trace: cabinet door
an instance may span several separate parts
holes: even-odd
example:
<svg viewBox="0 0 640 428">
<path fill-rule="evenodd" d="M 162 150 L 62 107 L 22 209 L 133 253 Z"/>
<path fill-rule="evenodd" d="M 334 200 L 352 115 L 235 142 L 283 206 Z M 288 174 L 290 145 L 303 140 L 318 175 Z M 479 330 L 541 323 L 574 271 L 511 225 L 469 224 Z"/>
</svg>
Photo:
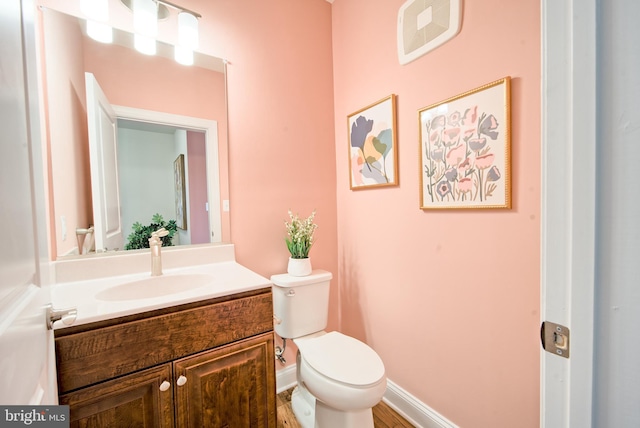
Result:
<svg viewBox="0 0 640 428">
<path fill-rule="evenodd" d="M 60 404 L 66 404 L 70 406 L 70 427 L 91 428 L 89 427 L 172 428 L 174 423 L 173 406 L 173 391 L 174 387 L 171 381 L 171 364 L 169 363 L 127 376 L 80 389 L 60 396 Z M 162 385 L 166 381 L 170 383 Z"/>
<path fill-rule="evenodd" d="M 275 390 L 275 361 L 273 345 L 273 333 L 271 332 L 179 360 L 174 363 L 174 375 L 177 380 L 176 392 L 176 414 L 178 427 L 203 428 L 210 428 L 276 427 Z"/>
</svg>

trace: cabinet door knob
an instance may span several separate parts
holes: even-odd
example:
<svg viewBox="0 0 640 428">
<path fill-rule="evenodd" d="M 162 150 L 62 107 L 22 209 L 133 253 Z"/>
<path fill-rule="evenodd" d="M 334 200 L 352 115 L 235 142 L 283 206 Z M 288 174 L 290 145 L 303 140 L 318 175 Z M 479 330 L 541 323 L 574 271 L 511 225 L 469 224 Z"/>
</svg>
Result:
<svg viewBox="0 0 640 428">
<path fill-rule="evenodd" d="M 169 382 L 165 380 L 165 381 L 162 382 L 159 388 L 161 392 L 162 391 L 167 391 L 170 387 L 171 386 L 170 382 Z"/>
<path fill-rule="evenodd" d="M 180 375 L 176 382 L 178 386 L 182 386 L 187 383 L 187 378 L 183 375 Z"/>
</svg>

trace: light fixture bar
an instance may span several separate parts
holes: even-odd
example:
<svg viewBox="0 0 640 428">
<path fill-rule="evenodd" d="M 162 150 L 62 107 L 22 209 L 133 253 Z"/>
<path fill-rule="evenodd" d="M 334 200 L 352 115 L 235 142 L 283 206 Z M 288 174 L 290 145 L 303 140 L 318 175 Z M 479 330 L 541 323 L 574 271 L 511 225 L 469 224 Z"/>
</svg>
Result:
<svg viewBox="0 0 640 428">
<path fill-rule="evenodd" d="M 157 3 L 177 9 L 187 13 L 191 14 L 197 18 L 201 18 L 203 16 L 198 13 L 180 6 L 165 0 L 155 0 Z"/>
</svg>

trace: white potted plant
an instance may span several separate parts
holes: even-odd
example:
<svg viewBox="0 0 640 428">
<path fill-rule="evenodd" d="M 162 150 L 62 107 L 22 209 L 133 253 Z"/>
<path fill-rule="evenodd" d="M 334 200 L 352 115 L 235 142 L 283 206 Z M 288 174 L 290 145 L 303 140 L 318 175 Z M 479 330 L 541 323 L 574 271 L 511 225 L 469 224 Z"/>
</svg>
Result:
<svg viewBox="0 0 640 428">
<path fill-rule="evenodd" d="M 286 241 L 290 256 L 288 266 L 288 274 L 295 276 L 305 276 L 311 274 L 312 270 L 311 264 L 309 256 L 309 252 L 314 242 L 313 235 L 317 227 L 313 220 L 316 213 L 315 209 L 307 219 L 300 219 L 297 214 L 295 215 L 289 210 L 289 222 L 285 221 L 285 225 L 287 233 Z"/>
</svg>

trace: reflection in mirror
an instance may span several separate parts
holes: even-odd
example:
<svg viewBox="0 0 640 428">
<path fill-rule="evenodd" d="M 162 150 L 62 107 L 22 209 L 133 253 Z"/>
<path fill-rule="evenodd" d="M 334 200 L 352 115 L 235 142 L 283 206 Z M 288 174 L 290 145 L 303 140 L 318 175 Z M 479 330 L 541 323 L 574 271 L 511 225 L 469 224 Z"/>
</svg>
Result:
<svg viewBox="0 0 640 428">
<path fill-rule="evenodd" d="M 56 234 L 52 238 L 53 251 L 57 256 L 76 255 L 90 250 L 92 236 L 81 233 L 96 223 L 95 195 L 91 191 L 92 175 L 90 161 L 85 80 L 85 72 L 92 73 L 117 113 L 118 157 L 123 166 L 118 182 L 121 206 L 119 210 L 124 245 L 134 222 L 150 223 L 154 214 L 161 214 L 165 220 L 177 220 L 174 169 L 174 162 L 180 153 L 185 155 L 185 229 L 178 229 L 173 243 L 181 245 L 208 242 L 229 241 L 229 215 L 221 209 L 223 200 L 228 199 L 225 74 L 224 61 L 196 53 L 196 65 L 191 67 L 179 65 L 173 59 L 173 48 L 159 43 L 158 56 L 146 56 L 124 46 L 132 36 L 116 29 L 112 45 L 101 44 L 86 37 L 84 23 L 81 19 L 48 9 L 42 9 L 43 53 L 42 72 L 49 158 L 51 225 Z M 188 136 L 205 141 L 191 150 L 199 155 L 187 153 L 187 145 L 173 145 L 171 157 L 167 148 L 164 156 L 163 191 L 158 187 L 160 181 L 148 169 L 150 160 L 161 152 L 160 147 L 166 140 L 185 141 Z M 169 193 L 168 198 L 160 202 L 152 202 L 160 193 Z M 119 141 L 124 136 L 133 137 L 135 143 Z M 84 241 L 75 237 L 78 228 L 80 236 Z M 145 211 L 136 211 L 142 205 Z"/>
<path fill-rule="evenodd" d="M 123 231 L 133 231 L 135 222 L 145 226 L 149 225 L 157 214 L 166 222 L 173 219 L 176 223 L 176 232 L 172 240 L 174 245 L 200 244 L 211 242 L 207 189 L 199 184 L 207 182 L 205 133 L 198 130 L 187 130 L 168 125 L 134 121 L 125 119 L 118 119 L 118 149 L 117 153 L 118 179 L 120 184 L 121 222 Z M 176 203 L 183 200 L 176 201 L 176 180 L 174 166 L 179 156 L 184 156 L 185 176 L 184 203 L 183 216 L 176 216 Z M 125 249 L 136 249 L 138 243 L 124 235 Z M 150 192 L 148 183 L 154 183 Z"/>
<path fill-rule="evenodd" d="M 118 147 L 117 158 L 121 222 L 124 231 L 132 231 L 134 223 L 140 223 L 147 227 L 156 214 L 161 215 L 165 221 L 176 220 L 177 230 L 172 240 L 174 245 L 200 244 L 220 241 L 221 231 L 220 210 L 209 209 L 209 200 L 220 200 L 219 190 L 218 157 L 217 142 L 210 135 L 217 135 L 216 122 L 115 106 L 118 126 Z M 177 162 L 181 156 L 184 160 L 183 176 L 177 176 Z M 125 241 L 130 249 L 138 248 L 129 242 Z"/>
</svg>

